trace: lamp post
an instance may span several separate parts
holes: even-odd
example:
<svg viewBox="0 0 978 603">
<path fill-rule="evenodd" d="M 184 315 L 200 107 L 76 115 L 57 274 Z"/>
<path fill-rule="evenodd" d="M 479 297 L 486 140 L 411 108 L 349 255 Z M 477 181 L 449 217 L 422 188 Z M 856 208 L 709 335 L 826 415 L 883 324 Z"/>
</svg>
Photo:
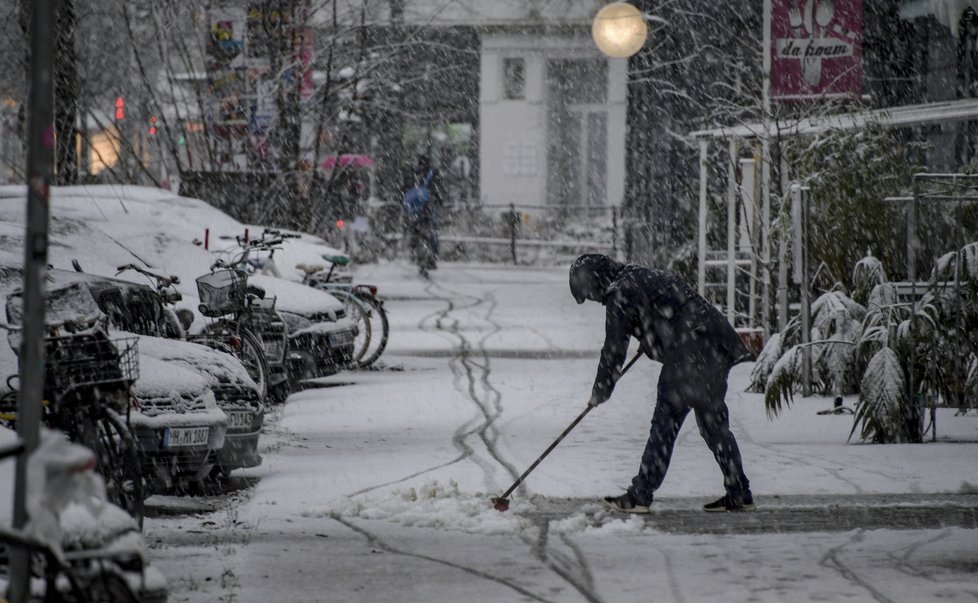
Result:
<svg viewBox="0 0 978 603">
<path fill-rule="evenodd" d="M 605 54 L 614 58 L 627 58 L 637 53 L 645 44 L 648 34 L 648 28 L 644 17 L 638 8 L 625 2 L 615 2 L 600 9 L 593 19 L 592 26 L 592 36 L 597 47 Z"/>
<path fill-rule="evenodd" d="M 625 164 L 626 168 L 625 194 L 622 203 L 621 212 L 627 260 L 640 259 L 646 262 L 650 261 L 649 250 L 658 247 L 650 243 L 654 228 L 653 224 L 652 199 L 664 197 L 654 193 L 654 187 L 662 185 L 656 174 L 655 163 L 647 159 L 654 155 L 657 145 L 662 145 L 660 108 L 654 105 L 649 83 L 637 75 L 651 69 L 652 57 L 650 52 L 642 52 L 649 34 L 645 9 L 649 6 L 645 0 L 640 0 L 635 5 L 624 2 L 615 2 L 602 7 L 594 17 L 592 23 L 592 37 L 598 49 L 607 56 L 616 59 L 628 58 L 628 82 L 626 92 Z"/>
</svg>

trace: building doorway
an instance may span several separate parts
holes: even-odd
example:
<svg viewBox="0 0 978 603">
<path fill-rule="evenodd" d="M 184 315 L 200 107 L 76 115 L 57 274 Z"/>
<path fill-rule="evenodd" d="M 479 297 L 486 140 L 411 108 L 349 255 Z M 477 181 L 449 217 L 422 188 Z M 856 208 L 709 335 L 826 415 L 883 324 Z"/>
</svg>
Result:
<svg viewBox="0 0 978 603">
<path fill-rule="evenodd" d="M 551 59 L 547 64 L 548 133 L 547 140 L 547 203 L 552 206 L 585 207 L 604 207 L 607 203 L 608 141 L 608 84 L 607 61 L 600 59 Z"/>
</svg>

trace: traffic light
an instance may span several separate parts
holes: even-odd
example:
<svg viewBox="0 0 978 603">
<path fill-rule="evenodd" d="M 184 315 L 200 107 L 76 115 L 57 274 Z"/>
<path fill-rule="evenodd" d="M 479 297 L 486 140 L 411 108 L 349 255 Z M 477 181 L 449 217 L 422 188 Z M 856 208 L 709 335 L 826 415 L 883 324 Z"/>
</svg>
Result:
<svg viewBox="0 0 978 603">
<path fill-rule="evenodd" d="M 155 136 L 157 132 L 157 126 L 156 128 L 157 119 L 155 116 L 151 116 L 150 119 L 149 136 Z"/>
</svg>

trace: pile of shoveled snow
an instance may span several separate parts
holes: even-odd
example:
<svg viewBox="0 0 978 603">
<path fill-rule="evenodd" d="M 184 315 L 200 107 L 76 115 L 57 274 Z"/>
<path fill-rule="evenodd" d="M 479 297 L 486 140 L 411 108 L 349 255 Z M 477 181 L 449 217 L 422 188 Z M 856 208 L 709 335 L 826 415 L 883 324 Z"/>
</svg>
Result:
<svg viewBox="0 0 978 603">
<path fill-rule="evenodd" d="M 492 495 L 481 493 L 462 493 L 456 481 L 452 480 L 445 484 L 435 481 L 429 482 L 418 488 L 397 489 L 384 495 L 366 494 L 336 499 L 324 506 L 304 511 L 302 515 L 308 517 L 333 517 L 391 521 L 404 526 L 452 530 L 481 534 L 511 534 L 535 528 L 534 516 L 540 517 L 543 510 L 529 500 L 512 500 L 508 512 L 500 512 L 494 509 L 491 502 Z M 646 526 L 642 518 L 609 513 L 595 505 L 590 505 L 571 516 L 551 522 L 551 529 L 567 534 L 576 532 L 593 533 L 610 533 L 639 532 Z"/>
</svg>

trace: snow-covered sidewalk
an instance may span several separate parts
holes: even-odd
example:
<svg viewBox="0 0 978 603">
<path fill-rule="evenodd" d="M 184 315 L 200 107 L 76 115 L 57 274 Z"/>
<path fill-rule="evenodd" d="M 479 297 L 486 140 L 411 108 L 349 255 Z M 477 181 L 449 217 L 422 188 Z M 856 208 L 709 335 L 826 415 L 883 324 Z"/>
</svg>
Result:
<svg viewBox="0 0 978 603">
<path fill-rule="evenodd" d="M 978 515 L 978 417 L 938 415 L 939 434 L 955 441 L 912 445 L 874 446 L 847 443 L 851 416 L 816 416 L 831 400 L 800 398 L 782 418 L 768 420 L 759 395 L 744 393 L 750 365 L 733 369 L 728 396 L 732 422 L 760 510 L 755 514 L 706 516 L 697 507 L 722 494 L 721 475 L 690 419 L 681 431 L 670 470 L 649 518 L 612 516 L 593 501 L 601 496 L 620 493 L 635 470 L 647 435 L 658 365 L 642 359 L 620 383 L 613 399 L 591 414 L 529 478 L 506 514 L 493 510 L 488 499 L 503 492 L 583 408 L 588 397 L 603 333 L 603 309 L 595 304 L 576 305 L 567 290 L 567 267 L 539 268 L 443 264 L 429 283 L 418 279 L 410 265 L 395 263 L 359 267 L 356 280 L 377 283 L 389 309 L 392 332 L 382 371 L 340 374 L 289 399 L 263 445 L 264 464 L 245 474 L 258 481 L 252 490 L 229 498 L 223 509 L 209 514 L 155 517 L 145 523 L 154 563 L 169 578 L 173 601 L 488 601 L 733 601 L 972 600 Z"/>
</svg>

